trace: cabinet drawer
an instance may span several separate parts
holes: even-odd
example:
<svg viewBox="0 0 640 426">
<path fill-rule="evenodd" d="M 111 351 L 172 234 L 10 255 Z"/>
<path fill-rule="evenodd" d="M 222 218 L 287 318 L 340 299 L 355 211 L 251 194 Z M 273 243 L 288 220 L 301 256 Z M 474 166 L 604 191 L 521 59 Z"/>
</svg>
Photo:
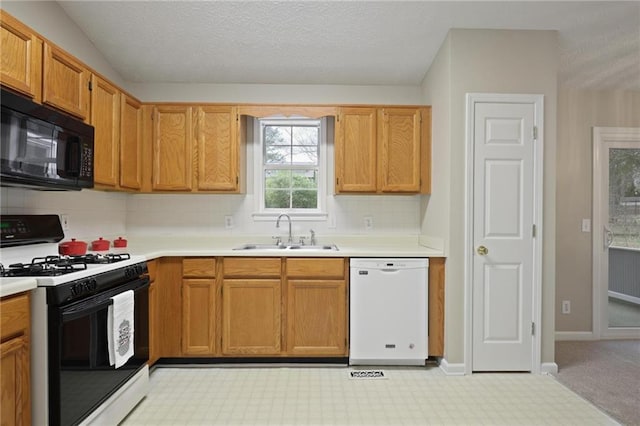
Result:
<svg viewBox="0 0 640 426">
<path fill-rule="evenodd" d="M 183 276 L 188 277 L 214 277 L 216 268 L 216 258 L 183 258 Z"/>
<path fill-rule="evenodd" d="M 281 272 L 281 258 L 253 258 L 233 257 L 231 258 L 225 258 L 223 263 L 224 275 L 226 277 L 273 277 L 280 278 Z"/>
<path fill-rule="evenodd" d="M 22 293 L 18 295 L 5 297 L 0 302 L 0 310 L 1 314 L 0 327 L 2 341 L 6 338 L 20 334 L 29 328 L 30 313 L 29 298 L 29 293 Z"/>
<path fill-rule="evenodd" d="M 288 258 L 286 261 L 286 275 L 289 277 L 309 277 L 332 278 L 343 278 L 345 270 L 344 262 L 344 258 Z"/>
</svg>

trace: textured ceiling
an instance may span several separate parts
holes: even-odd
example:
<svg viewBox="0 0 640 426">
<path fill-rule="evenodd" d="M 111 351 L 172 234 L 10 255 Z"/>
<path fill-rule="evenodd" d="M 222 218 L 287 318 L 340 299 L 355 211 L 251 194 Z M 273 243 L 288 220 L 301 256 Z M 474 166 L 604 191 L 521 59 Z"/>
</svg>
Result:
<svg viewBox="0 0 640 426">
<path fill-rule="evenodd" d="M 640 2 L 360 2 L 294 2 L 202 1 L 198 2 L 170 1 L 143 2 L 135 1 L 60 1 L 61 6 L 80 27 L 124 79 L 135 82 L 261 83 L 268 84 L 347 84 L 370 85 L 419 85 L 450 28 L 541 29 L 559 31 L 560 83 L 572 87 L 632 89 L 640 91 Z"/>
</svg>

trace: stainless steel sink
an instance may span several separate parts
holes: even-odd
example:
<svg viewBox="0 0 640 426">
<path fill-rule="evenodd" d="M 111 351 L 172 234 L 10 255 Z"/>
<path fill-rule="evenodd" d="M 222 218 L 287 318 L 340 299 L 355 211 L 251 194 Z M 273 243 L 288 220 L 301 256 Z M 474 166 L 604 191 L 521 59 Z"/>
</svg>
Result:
<svg viewBox="0 0 640 426">
<path fill-rule="evenodd" d="M 303 250 L 308 251 L 312 250 L 323 251 L 329 250 L 334 251 L 339 251 L 338 247 L 334 244 L 314 245 L 288 244 L 289 245 L 279 244 L 269 244 L 247 243 L 249 244 L 244 244 L 238 247 L 233 248 L 233 250 L 277 250 L 275 251 L 283 250 Z"/>
<path fill-rule="evenodd" d="M 295 245 L 291 245 L 287 246 L 287 249 L 294 250 L 326 250 L 339 251 L 338 247 L 334 244 L 318 245 L 305 245 L 293 244 Z"/>
<path fill-rule="evenodd" d="M 234 250 L 282 250 L 287 248 L 287 246 L 282 244 L 263 244 L 253 243 L 248 243 L 232 249 Z"/>
</svg>

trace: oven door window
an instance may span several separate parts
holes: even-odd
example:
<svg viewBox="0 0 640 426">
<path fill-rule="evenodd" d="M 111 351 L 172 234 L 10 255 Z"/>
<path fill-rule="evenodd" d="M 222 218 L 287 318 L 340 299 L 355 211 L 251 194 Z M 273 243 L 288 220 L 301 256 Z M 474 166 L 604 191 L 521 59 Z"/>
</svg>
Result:
<svg viewBox="0 0 640 426">
<path fill-rule="evenodd" d="M 59 327 L 59 347 L 55 352 L 59 355 L 58 360 L 52 359 L 52 364 L 58 367 L 51 370 L 52 380 L 50 394 L 59 389 L 59 404 L 55 404 L 53 400 L 51 409 L 55 411 L 59 408 L 60 424 L 73 424 L 87 416 L 131 377 L 148 361 L 148 291 L 146 287 L 135 292 L 134 325 L 134 356 L 123 366 L 117 369 L 109 364 L 107 336 L 107 315 L 109 303 L 103 303 L 98 306 L 92 306 L 90 302 L 84 301 L 81 305 L 87 307 L 86 314 L 77 311 L 72 315 L 65 315 L 64 308 L 61 316 L 63 320 Z M 72 305 L 69 309 L 78 309 Z"/>
</svg>

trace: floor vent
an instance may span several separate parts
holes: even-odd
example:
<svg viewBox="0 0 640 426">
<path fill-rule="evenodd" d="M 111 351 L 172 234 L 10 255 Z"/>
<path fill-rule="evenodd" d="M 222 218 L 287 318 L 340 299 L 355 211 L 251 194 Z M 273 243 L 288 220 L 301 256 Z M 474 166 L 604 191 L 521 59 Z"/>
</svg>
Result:
<svg viewBox="0 0 640 426">
<path fill-rule="evenodd" d="M 373 380 L 388 379 L 387 375 L 385 374 L 384 370 L 352 370 L 348 372 L 350 379 L 360 379 Z"/>
</svg>

